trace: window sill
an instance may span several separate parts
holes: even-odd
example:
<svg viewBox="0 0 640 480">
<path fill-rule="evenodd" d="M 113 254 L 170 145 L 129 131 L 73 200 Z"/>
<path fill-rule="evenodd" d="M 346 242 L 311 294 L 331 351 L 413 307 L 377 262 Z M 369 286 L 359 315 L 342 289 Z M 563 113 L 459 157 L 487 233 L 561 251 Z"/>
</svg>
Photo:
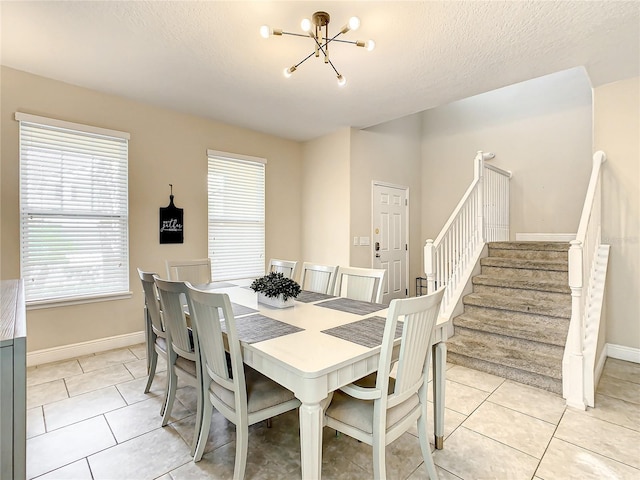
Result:
<svg viewBox="0 0 640 480">
<path fill-rule="evenodd" d="M 27 302 L 26 306 L 27 310 L 35 310 L 40 309 L 62 307 L 76 305 L 109 301 L 129 299 L 133 296 L 133 292 L 120 292 L 122 293 L 117 293 L 101 295 L 65 298 Z"/>
</svg>

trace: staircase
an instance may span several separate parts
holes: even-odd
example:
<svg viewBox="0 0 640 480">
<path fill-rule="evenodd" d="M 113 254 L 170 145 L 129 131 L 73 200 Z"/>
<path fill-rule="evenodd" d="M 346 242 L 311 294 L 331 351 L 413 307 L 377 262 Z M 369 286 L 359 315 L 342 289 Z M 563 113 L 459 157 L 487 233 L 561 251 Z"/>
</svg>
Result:
<svg viewBox="0 0 640 480">
<path fill-rule="evenodd" d="M 473 277 L 473 292 L 463 298 L 464 313 L 453 319 L 454 335 L 447 340 L 448 361 L 550 391 L 562 395 L 562 363 L 565 343 L 571 316 L 571 293 L 568 283 L 568 243 L 550 242 L 490 242 L 489 247 L 489 256 L 481 260 L 481 274 Z"/>
</svg>

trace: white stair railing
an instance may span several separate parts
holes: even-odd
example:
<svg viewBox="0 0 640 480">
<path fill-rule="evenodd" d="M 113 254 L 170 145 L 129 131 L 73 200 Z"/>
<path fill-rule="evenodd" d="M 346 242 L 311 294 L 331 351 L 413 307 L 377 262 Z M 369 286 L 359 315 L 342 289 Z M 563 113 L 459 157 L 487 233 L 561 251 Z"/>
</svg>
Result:
<svg viewBox="0 0 640 480">
<path fill-rule="evenodd" d="M 589 280 L 598 278 L 593 271 L 600 267 L 598 260 L 601 248 L 601 166 L 606 160 L 605 152 L 599 151 L 594 154 L 592 172 L 578 229 L 576 239 L 570 242 L 569 257 L 569 285 L 572 297 L 572 311 L 563 360 L 563 396 L 566 400 L 567 405 L 584 410 L 589 403 L 588 398 L 594 392 L 587 392 L 587 385 L 593 388 L 593 372 L 585 363 L 584 352 L 585 332 L 587 328 L 587 318 L 590 297 L 589 293 L 593 288 Z"/>
<path fill-rule="evenodd" d="M 432 293 L 442 286 L 446 286 L 440 309 L 440 318 L 450 319 L 483 249 L 487 241 L 505 241 L 509 239 L 509 181 L 512 173 L 484 163 L 494 157 L 494 154 L 478 151 L 474 160 L 474 179 L 435 241 L 431 239 L 427 240 L 424 249 L 424 262 L 428 293 Z"/>
</svg>

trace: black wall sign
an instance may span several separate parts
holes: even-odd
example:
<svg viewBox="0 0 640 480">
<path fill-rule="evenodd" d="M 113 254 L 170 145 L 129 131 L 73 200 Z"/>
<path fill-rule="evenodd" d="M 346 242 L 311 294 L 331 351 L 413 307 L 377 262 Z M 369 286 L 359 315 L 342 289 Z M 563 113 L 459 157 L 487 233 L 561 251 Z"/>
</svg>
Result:
<svg viewBox="0 0 640 480">
<path fill-rule="evenodd" d="M 183 243 L 183 208 L 177 208 L 174 204 L 174 197 L 171 193 L 170 198 L 170 204 L 166 207 L 161 207 L 159 210 L 159 236 L 160 244 L 166 244 Z M 172 185 L 170 183 L 171 191 L 172 192 Z"/>
</svg>

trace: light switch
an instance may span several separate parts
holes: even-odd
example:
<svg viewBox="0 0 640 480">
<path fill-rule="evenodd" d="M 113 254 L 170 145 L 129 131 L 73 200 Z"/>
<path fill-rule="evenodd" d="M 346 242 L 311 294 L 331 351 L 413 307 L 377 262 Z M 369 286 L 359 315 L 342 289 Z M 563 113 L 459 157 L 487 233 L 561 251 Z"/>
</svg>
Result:
<svg viewBox="0 0 640 480">
<path fill-rule="evenodd" d="M 370 244 L 370 237 L 366 236 L 368 237 L 360 237 L 359 241 L 359 245 L 362 246 L 369 246 Z"/>
<path fill-rule="evenodd" d="M 354 236 L 353 239 L 353 244 L 354 246 L 358 246 L 359 245 L 359 241 L 357 236 Z"/>
</svg>

